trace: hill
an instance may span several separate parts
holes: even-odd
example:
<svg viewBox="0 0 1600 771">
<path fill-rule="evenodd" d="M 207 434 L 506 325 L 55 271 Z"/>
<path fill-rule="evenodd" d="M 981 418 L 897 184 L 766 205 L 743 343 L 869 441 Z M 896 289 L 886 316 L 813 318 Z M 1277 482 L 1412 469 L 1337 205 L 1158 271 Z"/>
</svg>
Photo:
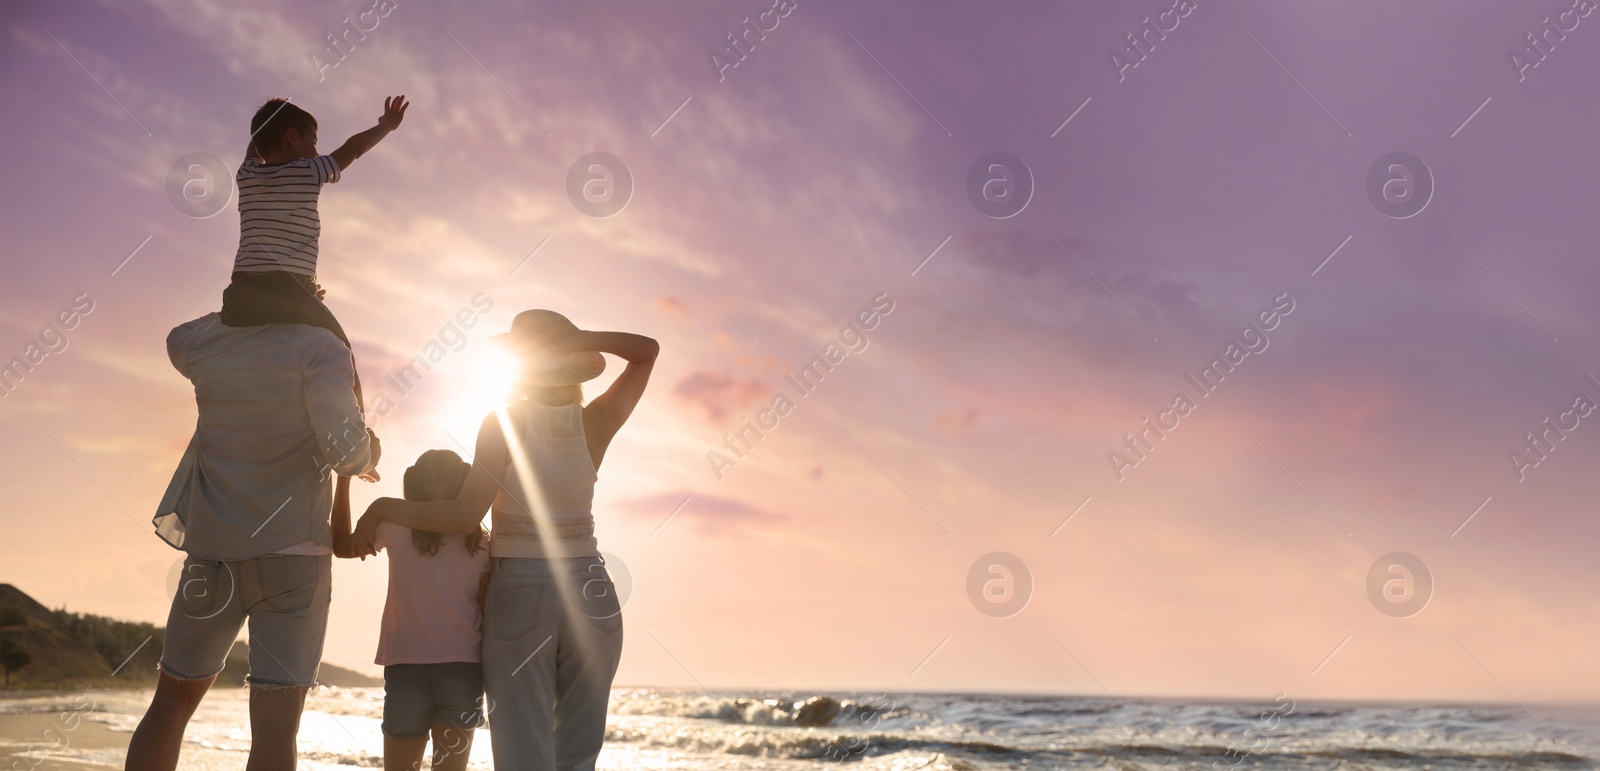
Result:
<svg viewBox="0 0 1600 771">
<path fill-rule="evenodd" d="M 10 687 L 24 689 L 102 687 L 150 687 L 158 680 L 157 667 L 165 630 L 152 624 L 122 621 L 96 615 L 71 613 L 47 608 L 13 585 L 0 583 L 0 636 L 11 640 L 29 655 L 30 662 L 10 675 Z M 323 662 L 319 675 L 320 684 L 341 687 L 366 687 L 383 685 L 381 680 Z M 248 645 L 235 643 L 216 685 L 241 685 L 248 670 Z"/>
</svg>

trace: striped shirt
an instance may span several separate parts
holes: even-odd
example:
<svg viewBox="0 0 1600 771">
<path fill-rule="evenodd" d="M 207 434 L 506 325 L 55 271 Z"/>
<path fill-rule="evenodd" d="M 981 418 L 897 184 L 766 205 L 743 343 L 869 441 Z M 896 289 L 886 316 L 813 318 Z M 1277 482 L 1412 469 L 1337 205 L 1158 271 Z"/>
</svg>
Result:
<svg viewBox="0 0 1600 771">
<path fill-rule="evenodd" d="M 315 278 L 320 228 L 316 202 L 322 185 L 338 181 L 341 171 L 332 156 L 325 155 L 268 166 L 255 157 L 246 157 L 237 174 L 241 231 L 241 240 L 233 268 L 234 272 L 256 272 L 287 271 Z"/>
</svg>

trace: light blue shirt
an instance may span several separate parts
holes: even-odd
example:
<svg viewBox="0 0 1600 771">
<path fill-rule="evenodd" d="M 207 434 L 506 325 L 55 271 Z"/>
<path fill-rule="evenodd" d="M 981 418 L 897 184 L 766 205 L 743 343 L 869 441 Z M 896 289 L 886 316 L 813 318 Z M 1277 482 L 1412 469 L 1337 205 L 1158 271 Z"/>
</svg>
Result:
<svg viewBox="0 0 1600 771">
<path fill-rule="evenodd" d="M 166 340 L 172 365 L 194 384 L 198 415 L 197 428 L 153 520 L 159 537 L 197 558 L 224 561 L 249 559 L 308 542 L 331 546 L 330 518 L 334 480 L 328 470 L 347 476 L 371 470 L 371 443 L 353 392 L 354 365 L 350 350 L 328 330 L 299 323 L 236 327 L 222 325 L 216 312 L 174 328 Z"/>
</svg>

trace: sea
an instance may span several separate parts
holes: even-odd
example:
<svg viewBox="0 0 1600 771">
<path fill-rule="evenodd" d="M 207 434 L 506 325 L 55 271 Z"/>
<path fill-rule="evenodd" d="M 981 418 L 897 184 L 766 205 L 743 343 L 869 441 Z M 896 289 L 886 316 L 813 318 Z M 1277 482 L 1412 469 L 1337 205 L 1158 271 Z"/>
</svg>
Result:
<svg viewBox="0 0 1600 771">
<path fill-rule="evenodd" d="M 1590 707 L 1505 704 L 1392 704 L 1295 701 L 1283 695 L 1255 702 L 1028 695 L 899 693 L 712 692 L 650 688 L 614 689 L 600 769 L 664 769 L 913 771 L 1085 769 L 1344 769 L 1600 769 L 1600 710 Z M 62 694 L 0 701 L 0 725 L 10 716 L 58 714 L 61 739 L 54 745 L 27 736 L 0 739 L 15 768 L 121 768 L 127 739 L 148 704 L 150 691 L 129 690 Z M 381 688 L 319 688 L 309 697 L 300 732 L 301 769 L 381 768 Z M 249 744 L 246 690 L 217 688 L 210 694 L 187 732 L 182 770 L 242 769 Z M 494 728 L 478 732 L 469 767 L 493 769 L 488 734 Z M 84 723 L 105 728 L 116 741 L 70 741 Z"/>
</svg>

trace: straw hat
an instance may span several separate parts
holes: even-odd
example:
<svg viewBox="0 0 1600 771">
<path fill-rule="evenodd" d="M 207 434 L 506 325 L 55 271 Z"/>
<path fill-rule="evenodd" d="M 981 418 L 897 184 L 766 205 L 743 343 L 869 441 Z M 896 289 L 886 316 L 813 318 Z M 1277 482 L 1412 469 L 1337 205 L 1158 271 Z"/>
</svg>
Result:
<svg viewBox="0 0 1600 771">
<path fill-rule="evenodd" d="M 551 348 L 546 341 L 552 332 L 573 330 L 577 327 L 562 314 L 549 310 L 535 309 L 521 312 L 514 318 L 510 332 L 492 336 L 491 339 L 505 346 L 520 358 L 525 365 L 524 381 L 533 385 L 556 386 L 578 384 L 595 378 L 605 370 L 605 359 L 601 353 L 593 351 L 561 351 Z"/>
</svg>

